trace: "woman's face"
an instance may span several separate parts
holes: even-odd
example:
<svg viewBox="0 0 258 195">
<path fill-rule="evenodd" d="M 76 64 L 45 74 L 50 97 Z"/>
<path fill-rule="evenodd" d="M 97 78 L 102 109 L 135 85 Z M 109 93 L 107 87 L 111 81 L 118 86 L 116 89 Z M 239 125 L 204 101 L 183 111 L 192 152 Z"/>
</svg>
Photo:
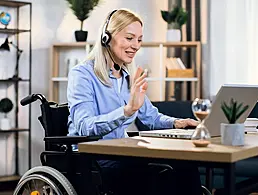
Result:
<svg viewBox="0 0 258 195">
<path fill-rule="evenodd" d="M 142 36 L 143 38 L 142 32 L 143 30 L 141 24 L 138 22 L 133 22 L 126 27 L 115 35 L 116 36 L 112 37 L 110 46 L 115 59 L 116 63 L 120 64 L 120 65 L 124 63 L 126 64 L 131 63 L 137 51 L 140 49 L 142 41 Z"/>
</svg>

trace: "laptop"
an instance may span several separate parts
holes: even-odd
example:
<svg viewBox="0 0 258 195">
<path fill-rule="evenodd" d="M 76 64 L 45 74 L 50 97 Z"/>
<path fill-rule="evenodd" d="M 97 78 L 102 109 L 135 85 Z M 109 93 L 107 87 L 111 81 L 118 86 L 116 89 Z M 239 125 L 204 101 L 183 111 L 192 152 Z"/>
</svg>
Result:
<svg viewBox="0 0 258 195">
<path fill-rule="evenodd" d="M 245 113 L 237 120 L 237 123 L 244 123 L 257 102 L 258 98 L 258 86 L 256 85 L 229 84 L 226 84 L 221 87 L 216 96 L 214 101 L 212 103 L 212 108 L 210 113 L 208 117 L 204 122 L 204 124 L 208 129 L 210 133 L 211 137 L 220 136 L 220 123 L 228 123 L 227 119 L 224 114 L 221 108 L 221 103 L 224 101 L 228 103 L 233 98 L 239 103 L 243 102 L 243 105 L 249 105 L 249 107 Z M 163 130 L 140 131 L 139 136 L 150 137 L 176 138 L 181 139 L 190 139 L 195 129 L 187 129 L 189 130 L 181 129 L 167 129 Z"/>
</svg>

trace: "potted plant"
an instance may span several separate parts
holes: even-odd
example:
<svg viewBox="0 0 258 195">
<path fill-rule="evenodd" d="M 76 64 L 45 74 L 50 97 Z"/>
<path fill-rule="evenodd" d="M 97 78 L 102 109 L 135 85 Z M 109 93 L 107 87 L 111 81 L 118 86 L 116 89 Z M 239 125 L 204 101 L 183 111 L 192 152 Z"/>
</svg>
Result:
<svg viewBox="0 0 258 195">
<path fill-rule="evenodd" d="M 83 23 L 89 16 L 94 7 L 98 5 L 99 1 L 100 0 L 67 0 L 70 6 L 70 7 L 74 14 L 81 23 L 81 27 L 80 30 L 75 31 L 75 37 L 76 41 L 86 41 L 87 39 L 88 31 L 83 31 Z"/>
<path fill-rule="evenodd" d="M 2 98 L 4 99 L 0 100 L 0 112 L 5 114 L 3 119 L 1 119 L 0 125 L 0 129 L 3 130 L 7 130 L 11 129 L 11 123 L 9 118 L 7 118 L 7 113 L 8 113 L 13 109 L 13 105 L 12 101 L 8 98 Z"/>
<path fill-rule="evenodd" d="M 239 118 L 249 107 L 249 105 L 247 105 L 243 106 L 243 103 L 238 103 L 235 99 L 231 98 L 229 105 L 222 101 L 221 108 L 226 117 L 228 121 L 228 124 L 225 123 L 221 123 L 221 140 L 222 144 L 229 145 L 233 145 L 235 146 L 240 145 L 244 145 L 244 135 L 245 127 L 244 123 L 236 123 Z"/>
<path fill-rule="evenodd" d="M 168 23 L 168 28 L 169 28 L 167 32 L 167 41 L 181 41 L 181 27 L 187 22 L 188 18 L 188 12 L 184 9 L 183 8 L 178 6 L 174 6 L 172 10 L 168 11 L 161 10 L 161 14 L 163 19 Z"/>
</svg>

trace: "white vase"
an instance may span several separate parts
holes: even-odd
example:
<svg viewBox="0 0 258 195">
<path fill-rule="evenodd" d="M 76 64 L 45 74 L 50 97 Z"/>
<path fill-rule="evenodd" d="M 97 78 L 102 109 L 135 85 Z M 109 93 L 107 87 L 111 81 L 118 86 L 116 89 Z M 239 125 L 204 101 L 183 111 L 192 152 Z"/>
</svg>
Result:
<svg viewBox="0 0 258 195">
<path fill-rule="evenodd" d="M 178 29 L 168 29 L 167 32 L 167 41 L 170 42 L 177 42 L 181 41 L 181 31 Z"/>
<path fill-rule="evenodd" d="M 220 126 L 221 134 L 221 143 L 225 145 L 240 146 L 244 145 L 244 141 L 245 127 L 243 123 L 231 124 L 229 124 L 221 123 L 221 128 Z"/>
<path fill-rule="evenodd" d="M 11 129 L 11 120 L 8 118 L 2 118 L 0 122 L 0 130 L 7 130 Z"/>
</svg>

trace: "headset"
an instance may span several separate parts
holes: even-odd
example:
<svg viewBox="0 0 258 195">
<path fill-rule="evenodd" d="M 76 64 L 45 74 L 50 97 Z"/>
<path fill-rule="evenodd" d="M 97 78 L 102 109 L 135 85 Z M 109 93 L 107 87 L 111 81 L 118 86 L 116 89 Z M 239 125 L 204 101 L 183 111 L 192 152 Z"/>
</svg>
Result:
<svg viewBox="0 0 258 195">
<path fill-rule="evenodd" d="M 103 27 L 103 30 L 101 36 L 101 42 L 102 46 L 104 46 L 106 48 L 109 55 L 114 64 L 114 67 L 116 71 L 120 71 L 121 70 L 121 66 L 118 65 L 113 58 L 108 44 L 110 43 L 112 37 L 110 33 L 107 29 L 108 25 L 112 15 L 118 10 L 115 10 L 111 12 L 108 17 Z"/>
<path fill-rule="evenodd" d="M 109 15 L 103 27 L 103 30 L 101 36 L 101 42 L 102 46 L 107 47 L 111 40 L 111 36 L 112 37 L 110 33 L 107 29 L 108 25 L 112 15 L 118 10 L 113 10 Z"/>
</svg>

